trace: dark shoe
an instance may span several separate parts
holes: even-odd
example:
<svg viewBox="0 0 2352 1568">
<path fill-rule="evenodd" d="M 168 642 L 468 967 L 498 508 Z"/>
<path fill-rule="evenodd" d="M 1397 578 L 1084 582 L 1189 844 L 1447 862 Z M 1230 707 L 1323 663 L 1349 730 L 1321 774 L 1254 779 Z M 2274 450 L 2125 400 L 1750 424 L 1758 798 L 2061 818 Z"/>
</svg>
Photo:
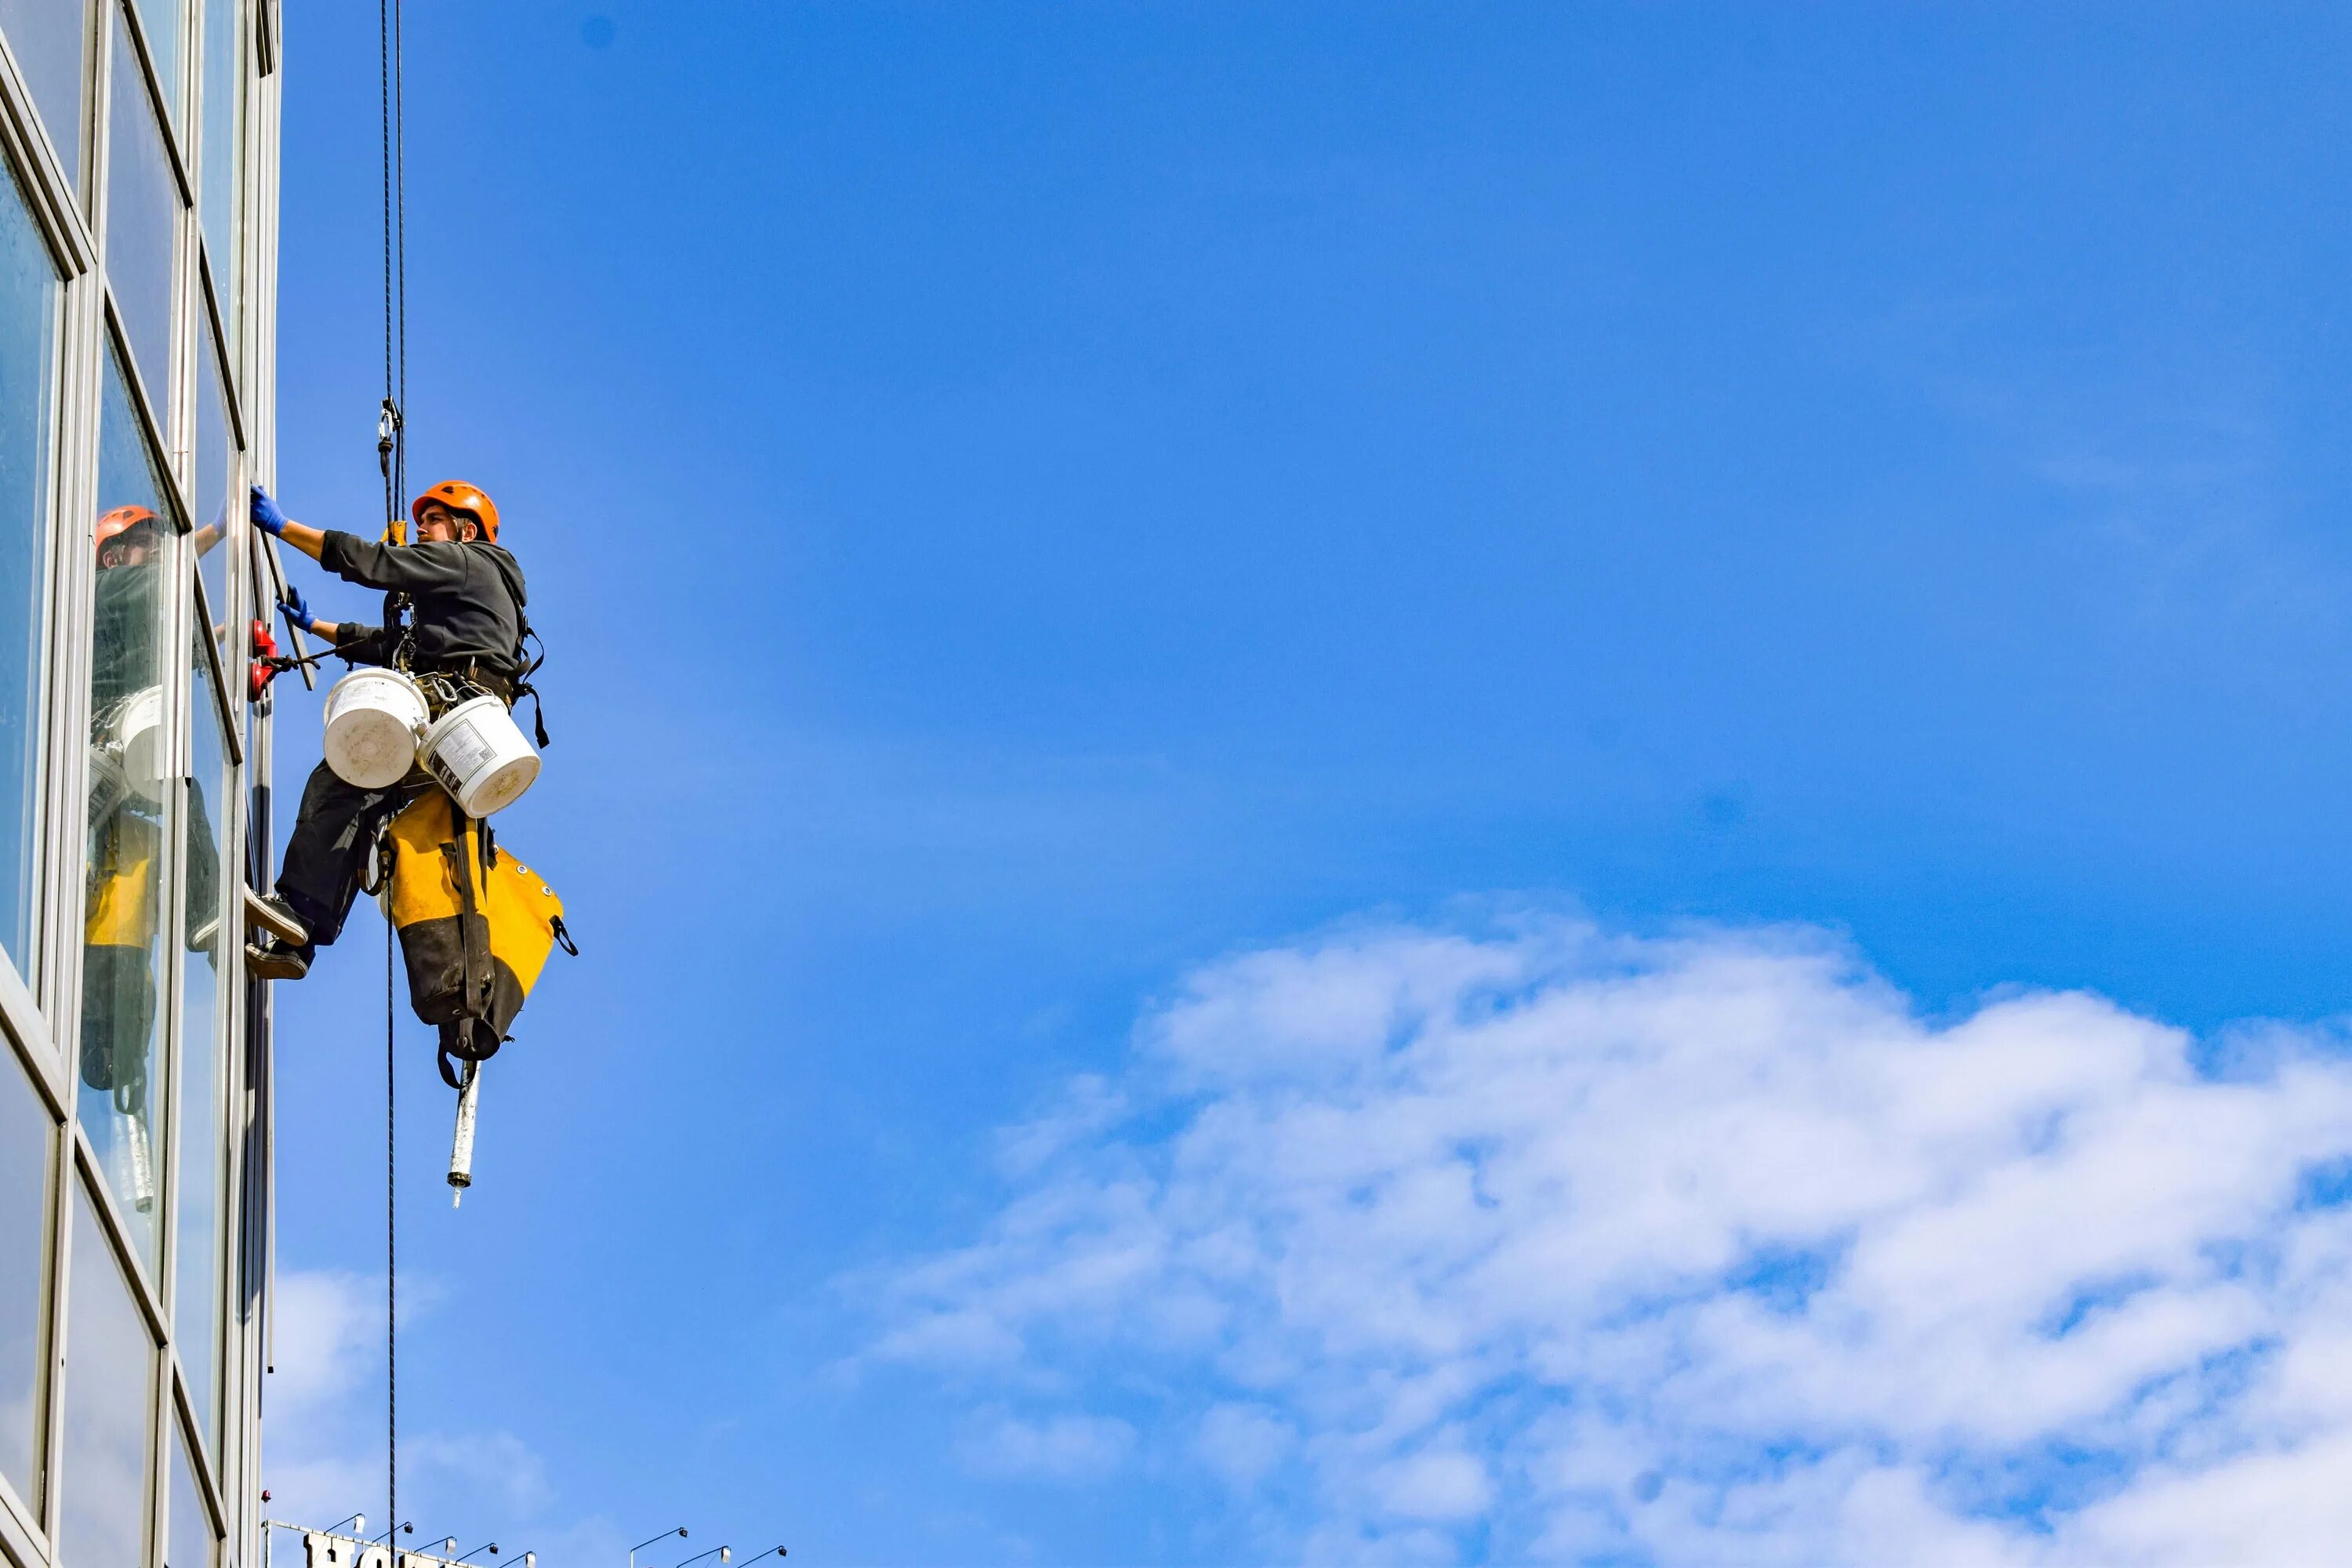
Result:
<svg viewBox="0 0 2352 1568">
<path fill-rule="evenodd" d="M 299 916 L 281 899 L 274 895 L 262 896 L 247 888 L 244 891 L 245 919 L 248 929 L 259 928 L 284 943 L 299 946 L 310 942 L 310 934 Z"/>
<path fill-rule="evenodd" d="M 304 948 L 288 945 L 271 937 L 259 942 L 247 943 L 246 949 L 248 975 L 260 980 L 299 980 L 308 974 L 311 955 Z"/>
</svg>

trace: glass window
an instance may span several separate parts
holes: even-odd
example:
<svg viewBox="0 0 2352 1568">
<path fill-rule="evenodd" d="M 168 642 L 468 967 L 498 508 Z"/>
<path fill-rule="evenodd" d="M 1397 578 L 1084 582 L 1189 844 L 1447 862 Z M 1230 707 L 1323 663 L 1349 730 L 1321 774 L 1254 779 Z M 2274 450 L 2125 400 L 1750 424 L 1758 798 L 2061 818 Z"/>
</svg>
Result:
<svg viewBox="0 0 2352 1568">
<path fill-rule="evenodd" d="M 231 531 L 242 510 L 235 506 L 236 471 L 225 391 L 214 337 L 207 325 L 198 331 L 201 362 L 198 379 L 195 486 L 196 530 L 189 536 L 205 591 L 205 605 L 224 669 L 235 668 L 229 623 L 235 608 L 230 600 Z"/>
<path fill-rule="evenodd" d="M 163 395 L 169 385 L 174 245 L 180 204 L 162 132 L 131 46 L 120 11 L 115 19 L 115 49 L 111 71 L 105 252 L 109 280 L 136 366 L 159 420 L 169 418 L 169 399 Z"/>
<path fill-rule="evenodd" d="M 156 1169 L 156 1020 L 159 986 L 163 795 L 172 759 L 163 745 L 166 699 L 163 661 L 173 529 L 166 479 L 140 425 L 119 354 L 110 353 L 102 395 L 92 637 L 83 984 L 78 1114 L 150 1268 L 154 1264 Z"/>
<path fill-rule="evenodd" d="M 48 493 L 61 288 L 52 258 L 35 226 L 22 190 L 4 157 L 0 159 L 0 946 L 29 973 L 39 844 L 38 812 Z"/>
<path fill-rule="evenodd" d="M 41 115 L 50 141 L 68 178 L 79 181 L 83 113 L 84 65 L 89 30 L 87 0 L 0 0 L 0 25 Z"/>
<path fill-rule="evenodd" d="M 201 639 L 192 646 L 192 762 L 184 822 L 186 900 L 185 950 L 182 1007 L 175 1249 L 174 1338 L 194 1411 L 208 1453 L 219 1455 L 215 1411 L 221 1265 L 220 1224 L 224 1156 L 217 1082 L 226 1013 L 220 971 L 225 957 L 237 951 L 227 940 L 235 926 L 224 898 L 236 879 L 228 813 L 236 784 L 216 685 Z"/>
<path fill-rule="evenodd" d="M 152 1405 L 154 1346 L 85 1188 L 76 1183 L 70 1258 L 70 1279 L 61 1404 L 63 1447 L 58 1480 L 61 1498 L 58 1561 L 81 1568 L 133 1568 L 144 1561 L 150 1474 L 149 1414 Z"/>
<path fill-rule="evenodd" d="M 184 1433 L 175 1430 L 172 1450 L 172 1474 L 164 1568 L 215 1568 L 220 1541 L 193 1474 Z"/>
<path fill-rule="evenodd" d="M 231 374 L 238 374 L 242 267 L 241 227 L 245 88 L 244 37 L 239 0 L 205 0 L 202 35 L 202 116 L 200 195 L 203 228 L 215 293 L 228 342 Z"/>
<path fill-rule="evenodd" d="M 184 128 L 178 73 L 182 19 L 180 0 L 136 0 L 137 14 L 154 70 L 155 79 L 170 111 L 174 128 Z"/>
<path fill-rule="evenodd" d="M 22 1499 L 37 1510 L 41 1420 L 43 1291 L 47 1271 L 47 1217 L 54 1131 L 50 1116 L 5 1039 L 0 1039 L 0 1256 L 12 1261 L 0 1274 L 0 1471 Z"/>
</svg>

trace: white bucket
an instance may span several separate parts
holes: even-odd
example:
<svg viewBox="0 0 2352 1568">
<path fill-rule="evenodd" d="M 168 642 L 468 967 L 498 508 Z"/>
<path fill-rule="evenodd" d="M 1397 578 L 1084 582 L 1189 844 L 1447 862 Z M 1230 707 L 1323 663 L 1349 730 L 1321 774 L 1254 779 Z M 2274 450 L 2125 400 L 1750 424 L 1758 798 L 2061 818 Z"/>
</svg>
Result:
<svg viewBox="0 0 2352 1568">
<path fill-rule="evenodd" d="M 163 769 L 163 694 L 161 686 L 148 688 L 121 700 L 107 718 L 107 743 L 119 762 L 124 784 L 131 794 L 150 805 L 160 800 Z"/>
<path fill-rule="evenodd" d="M 406 774 L 415 762 L 418 733 L 429 712 L 424 695 L 413 680 L 395 670 L 373 667 L 354 668 L 336 683 L 325 703 L 323 752 L 329 767 L 340 779 L 359 788 L 386 789 Z"/>
<path fill-rule="evenodd" d="M 425 731 L 420 748 L 425 766 L 455 799 L 465 815 L 482 819 L 517 801 L 536 779 L 541 764 L 502 701 L 494 696 L 475 697 L 449 710 Z"/>
</svg>

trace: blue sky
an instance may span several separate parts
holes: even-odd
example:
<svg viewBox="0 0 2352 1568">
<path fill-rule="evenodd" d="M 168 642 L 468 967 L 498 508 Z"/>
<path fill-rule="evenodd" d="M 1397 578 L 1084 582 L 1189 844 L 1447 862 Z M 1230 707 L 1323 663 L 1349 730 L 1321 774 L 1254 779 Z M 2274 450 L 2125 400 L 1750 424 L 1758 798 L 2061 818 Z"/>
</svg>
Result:
<svg viewBox="0 0 2352 1568">
<path fill-rule="evenodd" d="M 401 1401 L 420 1529 L 562 1543 L 582 1563 L 665 1527 L 817 1561 L 1219 1561 L 1374 1555 L 1679 1560 L 1691 1537 L 1575 1535 L 1541 1483 L 1551 1416 L 1644 1384 L 1520 1369 L 1389 1456 L 1333 1468 L 1367 1419 L 1292 1383 L 1228 1398 L 1242 1329 L 1123 1348 L 1107 1324 L 1002 1308 L 1002 1291 L 1091 1255 L 1085 1232 L 1023 1229 L 1024 1203 L 1097 1203 L 1132 1158 L 1159 1205 L 1206 1202 L 1180 1180 L 1191 1118 L 1257 1114 L 1253 1082 L 1152 1045 L 1234 975 L 1369 944 L 1335 986 L 1387 997 L 1428 942 L 1488 952 L 1507 995 L 1577 998 L 1597 972 L 1693 975 L 1669 932 L 1796 924 L 1852 958 L 1832 981 L 1798 964 L 1787 994 L 1905 998 L 1896 1015 L 1965 1022 L 1990 999 L 2082 987 L 2147 1036 L 2149 1084 L 2266 1017 L 2325 1063 L 2352 942 L 2352 545 L 2346 533 L 2347 18 L 2335 7 L 2137 5 L 457 5 L 408 7 L 412 474 L 467 477 L 496 495 L 548 643 L 549 772 L 500 835 L 564 892 L 586 955 L 552 968 L 487 1081 L 479 1188 L 454 1216 L 436 1179 L 448 1118 L 424 1029 L 404 1023 L 404 1277 L 424 1306 L 404 1341 Z M 380 1282 L 381 948 L 364 917 L 307 984 L 281 988 L 282 1257 L 310 1310 L 274 1458 L 328 1519 L 370 1508 L 366 1303 Z M 289 8 L 278 489 L 306 522 L 372 527 L 380 358 L 374 19 L 362 8 Z M 2069 1410 L 1921 1458 L 1929 1507 L 1969 1519 L 2033 1511 L 1958 1479 L 2034 1442 L 2088 1444 L 2102 1477 L 2170 1462 Z M 2292 1170 L 2247 1180 L 2187 1241 L 2284 1243 L 2267 1195 Z M 1021 1345 L 978 1360 L 894 1351 L 926 1322 L 982 1315 Z M 280 782 L 316 755 L 316 700 L 289 699 Z M 1627 1495 L 1672 1501 L 1690 1442 L 1676 1436 Z M 1349 1076 L 1296 1089 L 1355 1111 L 1402 1089 Z M 1778 1244 L 1862 1236 L 1875 1220 L 1840 1211 Z M 1403 1486 L 1437 1500 L 1402 1523 L 1361 1500 Z M 2052 1051 L 2091 1053 L 2109 1025 L 2060 1022 Z M 1219 1185 L 1246 1223 L 1286 1187 Z M 321 614 L 361 611 L 359 593 L 303 579 Z M 1706 1441 L 1785 1456 L 1780 1426 Z M 1290 1322 L 1341 1369 L 1343 1329 Z M 2131 1074 L 2069 1092 L 2140 1104 Z"/>
</svg>

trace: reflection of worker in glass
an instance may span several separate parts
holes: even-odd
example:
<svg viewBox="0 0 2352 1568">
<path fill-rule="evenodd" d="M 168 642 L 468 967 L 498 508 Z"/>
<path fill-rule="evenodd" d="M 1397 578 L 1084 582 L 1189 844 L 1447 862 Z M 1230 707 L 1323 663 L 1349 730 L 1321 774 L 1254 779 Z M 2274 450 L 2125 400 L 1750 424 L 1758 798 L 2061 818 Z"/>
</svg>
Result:
<svg viewBox="0 0 2352 1568">
<path fill-rule="evenodd" d="M 99 571 L 95 594 L 95 631 L 92 701 L 97 710 L 155 683 L 163 539 L 162 520 L 148 508 L 133 505 L 115 509 L 103 515 L 95 526 Z"/>
<path fill-rule="evenodd" d="M 89 826 L 80 1071 L 90 1089 L 111 1092 L 115 1110 L 131 1121 L 133 1200 L 142 1208 L 152 1200 L 152 1176 L 146 1130 L 149 1052 L 156 1003 L 152 945 L 157 931 L 163 755 L 163 707 L 156 676 L 164 542 L 160 519 L 142 506 L 110 510 L 97 523 Z"/>
<path fill-rule="evenodd" d="M 454 700 L 486 692 L 511 704 L 520 678 L 525 593 L 521 569 L 497 542 L 499 518 L 491 498 L 472 485 L 446 480 L 425 491 L 411 504 L 416 543 L 368 542 L 350 533 L 317 530 L 289 520 L 258 486 L 253 492 L 252 521 L 346 581 L 386 592 L 383 626 L 320 620 L 292 593 L 288 608 L 298 625 L 328 641 L 343 658 L 443 679 L 425 685 L 436 716 Z M 264 902 L 308 932 L 301 946 L 275 936 L 247 948 L 249 972 L 266 980 L 306 975 L 315 947 L 334 942 L 348 913 L 380 826 L 429 783 L 421 769 L 388 789 L 367 789 L 346 783 L 321 762 L 309 778 L 273 896 Z M 400 626 L 399 600 L 410 606 L 407 626 Z"/>
</svg>

